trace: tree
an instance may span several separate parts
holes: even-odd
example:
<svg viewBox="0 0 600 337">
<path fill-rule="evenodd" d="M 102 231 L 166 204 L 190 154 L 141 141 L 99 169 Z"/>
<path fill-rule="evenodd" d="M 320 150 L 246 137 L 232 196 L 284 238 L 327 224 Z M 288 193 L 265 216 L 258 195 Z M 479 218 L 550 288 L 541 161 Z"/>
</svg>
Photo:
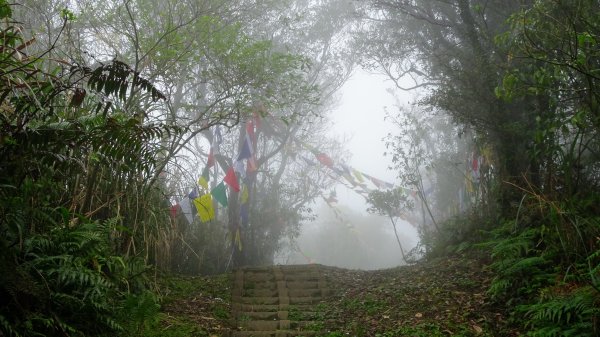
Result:
<svg viewBox="0 0 600 337">
<path fill-rule="evenodd" d="M 489 144 L 502 160 L 497 166 L 497 173 L 502 181 L 519 180 L 523 175 L 535 177 L 540 166 L 529 159 L 528 152 L 532 145 L 532 131 L 536 121 L 533 115 L 520 113 L 527 110 L 531 102 L 508 102 L 498 99 L 493 92 L 500 79 L 501 67 L 506 51 L 494 43 L 495 36 L 506 31 L 506 19 L 521 6 L 521 1 L 412 1 L 394 2 L 382 0 L 369 2 L 365 9 L 364 32 L 357 40 L 357 46 L 367 51 L 364 60 L 365 64 L 382 69 L 402 89 L 420 88 L 426 93 L 420 104 L 449 114 L 454 122 L 472 129 L 482 141 Z M 512 190 L 504 185 L 502 194 L 504 207 L 509 207 Z"/>
</svg>

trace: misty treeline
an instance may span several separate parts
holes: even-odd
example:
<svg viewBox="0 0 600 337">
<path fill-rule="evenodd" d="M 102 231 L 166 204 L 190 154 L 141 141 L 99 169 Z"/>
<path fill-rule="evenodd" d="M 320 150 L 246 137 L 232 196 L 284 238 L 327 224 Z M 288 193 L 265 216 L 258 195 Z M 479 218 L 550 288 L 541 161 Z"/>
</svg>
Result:
<svg viewBox="0 0 600 337">
<path fill-rule="evenodd" d="M 298 236 L 302 222 L 313 217 L 311 203 L 336 183 L 328 172 L 308 163 L 305 155 L 317 150 L 340 162 L 347 156 L 342 144 L 328 136 L 327 112 L 335 102 L 335 94 L 357 65 L 385 73 L 402 90 L 419 90 L 417 103 L 389 111 L 389 121 L 399 128 L 386 139 L 401 189 L 371 194 L 372 209 L 393 219 L 404 218 L 419 227 L 422 251 L 432 256 L 481 247 L 490 256 L 496 277 L 489 292 L 501 303 L 509 303 L 519 324 L 538 336 L 598 334 L 599 249 L 599 144 L 598 69 L 599 7 L 596 1 L 490 1 L 476 0 L 330 1 L 126 0 L 120 1 L 0 0 L 0 100 L 0 217 L 2 234 L 0 250 L 0 331 L 7 336 L 60 335 L 140 335 L 158 309 L 153 279 L 158 272 L 218 273 L 234 266 L 270 264 L 283 242 Z M 217 187 L 251 137 L 253 169 L 238 168 L 240 191 L 228 186 L 228 208 L 213 201 L 214 219 L 204 222 L 172 205 Z M 241 202 L 248 208 L 247 226 L 240 226 Z"/>
</svg>

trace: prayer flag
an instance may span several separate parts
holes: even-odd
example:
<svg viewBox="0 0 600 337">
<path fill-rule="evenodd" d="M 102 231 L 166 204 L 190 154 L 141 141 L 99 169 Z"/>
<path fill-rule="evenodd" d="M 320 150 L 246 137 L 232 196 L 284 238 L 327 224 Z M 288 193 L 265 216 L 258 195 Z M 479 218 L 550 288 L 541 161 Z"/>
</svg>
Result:
<svg viewBox="0 0 600 337">
<path fill-rule="evenodd" d="M 215 129 L 215 135 L 214 133 L 215 142 L 216 146 L 217 144 L 217 149 L 219 148 L 218 146 L 223 143 L 223 138 L 221 132 L 220 127 L 218 124 Z"/>
<path fill-rule="evenodd" d="M 358 185 L 356 181 L 355 180 L 352 175 L 346 173 L 342 176 L 354 187 L 356 187 Z"/>
<path fill-rule="evenodd" d="M 336 167 L 332 167 L 332 170 L 337 174 L 341 176 L 345 173 L 344 172 L 342 169 Z"/>
<path fill-rule="evenodd" d="M 242 148 L 238 157 L 238 161 L 244 159 L 246 159 L 251 158 L 252 154 L 252 150 L 249 137 L 250 136 L 246 135 L 246 138 L 242 146 Z"/>
<path fill-rule="evenodd" d="M 474 152 L 472 155 L 472 170 L 477 173 L 479 165 L 478 157 L 477 157 Z"/>
<path fill-rule="evenodd" d="M 351 171 L 350 168 L 346 165 L 345 164 L 341 164 L 341 166 L 346 174 L 351 175 Z"/>
<path fill-rule="evenodd" d="M 228 207 L 228 201 L 226 193 L 226 188 L 224 182 L 219 183 L 216 187 L 212 189 L 211 194 L 215 199 L 218 202 L 224 207 Z"/>
<path fill-rule="evenodd" d="M 246 184 L 245 183 L 242 187 L 241 191 L 241 195 L 240 200 L 241 204 L 246 204 L 248 201 L 249 197 L 248 188 Z"/>
<path fill-rule="evenodd" d="M 192 223 L 193 221 L 192 208 L 191 209 L 190 199 L 186 197 L 184 197 L 179 203 L 181 210 L 181 211 L 185 217 L 188 223 Z"/>
<path fill-rule="evenodd" d="M 245 170 L 243 161 L 241 160 L 239 160 L 235 162 L 233 166 L 234 172 L 238 174 L 242 179 L 245 177 L 246 170 Z"/>
<path fill-rule="evenodd" d="M 175 219 L 177 217 L 178 211 L 181 208 L 179 204 L 176 204 L 170 207 L 170 212 L 171 218 Z"/>
<path fill-rule="evenodd" d="M 214 152 L 212 147 L 209 152 L 209 153 L 206 166 L 208 167 L 212 167 L 215 163 Z"/>
<path fill-rule="evenodd" d="M 235 238 L 234 242 L 236 243 L 239 250 L 240 251 L 242 251 L 242 245 L 240 231 L 239 226 L 235 234 Z"/>
<path fill-rule="evenodd" d="M 376 178 L 369 176 L 368 177 L 371 181 L 377 188 L 381 188 L 383 185 L 383 183 L 379 180 Z"/>
<path fill-rule="evenodd" d="M 249 137 L 253 144 L 256 142 L 254 126 L 254 124 L 252 120 L 249 120 L 246 125 L 246 131 L 249 136 Z"/>
<path fill-rule="evenodd" d="M 253 156 L 247 160 L 247 172 L 253 172 L 257 171 L 257 166 L 256 161 Z"/>
<path fill-rule="evenodd" d="M 308 164 L 312 166 L 316 165 L 316 162 L 315 162 L 310 159 L 303 156 L 301 158 Z"/>
<path fill-rule="evenodd" d="M 353 171 L 354 176 L 355 176 L 360 183 L 364 182 L 364 180 L 363 176 L 360 171 L 356 170 L 357 169 L 352 169 Z"/>
<path fill-rule="evenodd" d="M 257 130 L 260 129 L 261 125 L 260 118 L 259 114 L 256 111 L 254 114 L 254 123 L 255 127 Z"/>
<path fill-rule="evenodd" d="M 204 176 L 201 176 L 198 181 L 198 183 L 203 189 L 208 190 L 209 188 L 208 182 L 205 178 Z"/>
<path fill-rule="evenodd" d="M 474 191 L 473 184 L 470 178 L 468 177 L 466 177 L 465 180 L 466 189 L 468 193 L 473 193 Z"/>
<path fill-rule="evenodd" d="M 226 183 L 233 188 L 236 192 L 240 192 L 240 187 L 238 182 L 237 177 L 235 174 L 233 167 L 230 167 L 227 172 L 225 177 L 224 178 L 224 182 Z"/>
<path fill-rule="evenodd" d="M 210 172 L 210 168 L 207 164 L 207 167 L 206 165 L 202 172 L 202 177 L 207 181 L 209 180 Z"/>
<path fill-rule="evenodd" d="M 316 155 L 317 160 L 322 164 L 330 168 L 334 167 L 333 166 L 333 161 L 330 157 L 323 153 L 320 153 Z"/>
<path fill-rule="evenodd" d="M 194 199 L 198 197 L 198 190 L 199 189 L 195 188 L 188 194 L 189 199 Z"/>
<path fill-rule="evenodd" d="M 202 196 L 193 200 L 195 205 L 198 212 L 198 216 L 199 216 L 202 222 L 207 222 L 215 218 L 215 214 L 214 209 L 212 203 L 212 199 L 211 194 L 206 194 Z"/>
</svg>

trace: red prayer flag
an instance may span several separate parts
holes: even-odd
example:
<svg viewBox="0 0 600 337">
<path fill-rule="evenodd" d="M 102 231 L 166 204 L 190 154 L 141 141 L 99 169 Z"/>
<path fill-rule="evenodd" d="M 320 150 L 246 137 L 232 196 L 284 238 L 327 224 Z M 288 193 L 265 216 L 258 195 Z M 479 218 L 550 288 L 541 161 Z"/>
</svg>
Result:
<svg viewBox="0 0 600 337">
<path fill-rule="evenodd" d="M 324 165 L 328 167 L 333 168 L 333 160 L 325 154 L 324 153 L 320 153 L 316 155 L 317 160 Z"/>
<path fill-rule="evenodd" d="M 227 172 L 224 178 L 224 182 L 225 182 L 237 192 L 241 191 L 240 190 L 240 187 L 238 182 L 237 177 L 235 174 L 233 167 L 230 167 Z"/>
<path fill-rule="evenodd" d="M 178 204 L 174 204 L 176 205 L 171 206 L 170 211 L 171 218 L 175 219 L 177 216 L 178 210 L 180 209 L 180 205 Z"/>
</svg>

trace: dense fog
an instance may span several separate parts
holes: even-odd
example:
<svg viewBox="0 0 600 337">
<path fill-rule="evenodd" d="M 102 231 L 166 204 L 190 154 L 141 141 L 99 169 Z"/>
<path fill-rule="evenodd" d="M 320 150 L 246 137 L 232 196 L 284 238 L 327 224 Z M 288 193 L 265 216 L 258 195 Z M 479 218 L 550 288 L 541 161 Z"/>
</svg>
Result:
<svg viewBox="0 0 600 337">
<path fill-rule="evenodd" d="M 402 257 L 400 249 L 394 235 L 391 222 L 387 217 L 359 212 L 344 206 L 332 208 L 321 202 L 317 215 L 317 219 L 304 225 L 298 237 L 292 246 L 286 246 L 290 250 L 285 250 L 276 258 L 276 263 L 287 264 L 300 264 L 313 263 L 352 269 L 361 269 L 368 270 L 394 267 L 405 264 Z M 405 222 L 401 222 L 398 227 L 403 248 L 407 251 L 415 248 L 418 239 L 415 229 Z"/>
</svg>

